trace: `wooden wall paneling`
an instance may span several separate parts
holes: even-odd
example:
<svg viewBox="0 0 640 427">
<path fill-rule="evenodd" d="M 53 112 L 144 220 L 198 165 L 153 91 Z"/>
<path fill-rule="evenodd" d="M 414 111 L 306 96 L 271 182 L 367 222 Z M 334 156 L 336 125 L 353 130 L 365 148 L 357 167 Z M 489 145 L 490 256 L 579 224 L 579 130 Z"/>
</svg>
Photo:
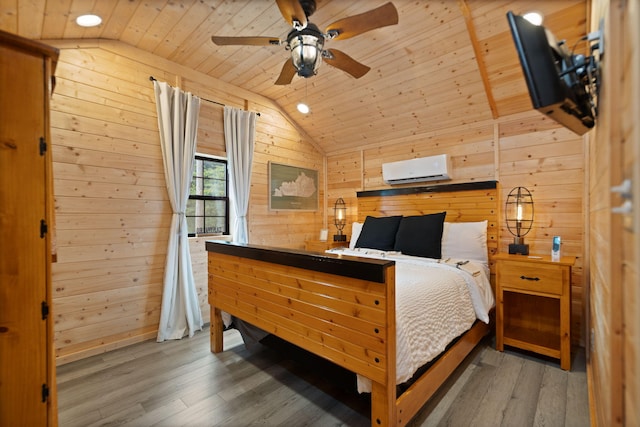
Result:
<svg viewBox="0 0 640 427">
<path fill-rule="evenodd" d="M 127 287 L 126 281 L 130 281 L 131 285 L 144 282 L 137 276 L 144 275 L 151 275 L 155 271 L 163 271 L 165 265 L 161 264 L 157 269 L 144 268 L 145 265 L 153 265 L 164 260 L 164 253 L 146 257 L 141 257 L 143 262 L 138 258 L 112 259 L 101 262 L 99 266 L 94 268 L 92 265 L 84 262 L 72 262 L 61 264 L 56 268 L 56 276 L 60 282 L 56 290 L 62 296 L 82 294 L 84 288 L 96 286 L 89 282 L 95 281 L 103 283 L 103 286 L 109 286 L 112 288 L 123 287 Z M 119 268 L 119 272 L 126 280 L 122 281 L 116 281 L 109 283 L 111 280 L 109 272 Z M 78 286 L 68 286 L 65 285 L 76 282 Z"/>
<path fill-rule="evenodd" d="M 106 273 L 102 276 L 87 276 L 73 277 L 64 281 L 64 284 L 56 290 L 59 297 L 79 296 L 84 296 L 103 291 L 109 291 L 117 289 L 125 289 L 143 283 L 158 283 L 162 282 L 163 276 L 163 268 L 143 269 L 138 265 L 128 265 L 122 266 L 123 262 L 118 259 L 114 259 L 112 264 L 118 267 L 117 273 L 107 274 L 114 267 L 102 268 Z"/>
<path fill-rule="evenodd" d="M 58 226 L 63 237 L 60 246 L 58 264 L 54 266 L 56 321 L 56 348 L 59 364 L 154 336 L 157 330 L 170 212 L 165 186 L 152 87 L 148 79 L 149 71 L 135 63 L 96 48 L 63 50 L 60 77 L 63 92 L 52 104 L 55 116 L 52 120 L 54 131 L 54 162 L 56 205 L 59 215 Z M 67 263 L 81 273 L 81 277 L 68 277 L 64 267 Z"/>
<path fill-rule="evenodd" d="M 331 165 L 327 164 L 327 172 L 326 176 L 327 182 L 327 226 L 330 236 L 336 233 L 336 228 L 334 224 L 334 208 L 335 202 L 338 198 L 342 198 L 345 202 L 347 209 L 346 225 L 342 232 L 348 236 L 351 236 L 351 226 L 353 222 L 357 221 L 358 210 L 356 192 L 362 190 L 362 159 L 361 152 L 354 152 L 331 157 Z"/>
<path fill-rule="evenodd" d="M 155 103 L 152 85 L 148 78 L 159 70 L 155 67 L 146 65 L 141 61 L 124 57 L 116 52 L 102 48 L 104 42 L 100 42 L 95 46 L 91 46 L 84 48 L 77 48 L 68 42 L 59 44 L 63 49 L 61 55 L 64 60 L 65 78 L 100 88 L 107 92 L 117 92 L 108 96 L 111 97 L 124 96 L 134 98 L 127 103 L 136 105 L 138 101 L 143 105 L 148 102 L 155 108 Z M 119 87 L 113 87 L 112 82 L 117 82 Z"/>
<path fill-rule="evenodd" d="M 196 151 L 200 153 L 218 156 L 222 157 L 226 157 L 226 149 L 224 137 L 224 119 L 223 106 L 207 100 L 208 98 L 201 99 Z"/>
<path fill-rule="evenodd" d="M 125 86 L 121 87 L 117 93 L 110 90 L 105 90 L 99 87 L 95 86 L 96 77 L 98 73 L 90 71 L 84 71 L 81 67 L 76 67 L 70 64 L 64 64 L 69 71 L 66 75 L 70 75 L 72 69 L 74 77 L 78 80 L 72 80 L 60 78 L 56 80 L 56 94 L 71 98 L 77 98 L 97 104 L 114 107 L 124 111 L 130 111 L 134 113 L 144 115 L 155 118 L 155 103 L 145 97 L 140 97 L 133 87 Z M 132 103 L 130 97 L 138 97 L 140 102 Z M 91 86 L 91 90 L 85 90 L 83 86 Z"/>
<path fill-rule="evenodd" d="M 371 189 L 389 187 L 382 179 L 382 163 L 441 154 L 447 154 L 451 157 L 452 167 L 452 182 L 479 181 L 493 179 L 494 169 L 494 154 L 493 131 L 492 126 L 480 126 L 457 132 L 453 129 L 435 133 L 426 138 L 421 135 L 393 146 L 381 146 L 364 150 L 365 154 L 365 189 Z"/>
<path fill-rule="evenodd" d="M 152 88 L 148 80 L 149 71 L 140 69 L 135 63 L 97 49 L 67 49 L 62 52 L 64 92 L 53 105 L 57 115 L 53 122 L 62 144 L 54 147 L 55 169 L 61 174 L 56 179 L 57 206 L 60 213 L 59 228 L 62 236 L 58 268 L 69 262 L 86 273 L 81 279 L 65 279 L 54 270 L 54 280 L 60 292 L 53 301 L 57 309 L 56 346 L 60 363 L 72 360 L 152 336 L 157 328 L 161 298 L 162 275 L 170 215 L 164 180 Z M 93 242 L 85 236 L 97 236 Z"/>
<path fill-rule="evenodd" d="M 149 326 L 157 325 L 156 317 L 158 317 L 161 303 L 161 291 L 151 295 L 146 288 L 133 286 L 116 289 L 99 291 L 113 298 L 107 303 L 100 301 L 86 303 L 86 295 L 77 295 L 60 298 L 58 303 L 62 309 L 74 309 L 78 310 L 67 314 L 61 313 L 55 317 L 60 330 L 56 337 L 68 344 L 75 344 L 100 337 L 104 338 L 114 335 L 113 331 L 120 330 L 119 324 L 129 325 L 134 324 Z M 100 335 L 91 332 L 104 329 Z M 146 310 L 144 316 L 139 313 L 140 309 Z M 163 282 L 161 277 L 156 284 Z M 97 329 L 95 325 L 101 325 Z"/>
<path fill-rule="evenodd" d="M 381 165 L 386 162 L 445 153 L 451 155 L 453 182 L 492 180 L 498 173 L 500 184 L 500 205 L 503 205 L 511 188 L 522 185 L 527 186 L 534 194 L 536 224 L 526 240 L 531 246 L 532 253 L 549 253 L 552 235 L 561 235 L 563 239 L 563 254 L 578 257 L 572 279 L 573 291 L 572 334 L 575 342 L 582 342 L 583 259 L 585 233 L 583 216 L 585 171 L 585 151 L 583 139 L 564 129 L 537 112 L 532 111 L 498 119 L 422 133 L 414 129 L 415 135 L 363 146 L 362 185 L 355 179 L 336 182 L 330 177 L 340 175 L 350 159 L 357 159 L 357 151 L 328 153 L 328 194 L 349 194 L 357 191 L 392 188 L 382 181 Z M 493 243 L 496 250 L 505 251 L 513 237 L 508 233 L 502 211 L 496 226 L 500 240 Z M 357 211 L 355 218 L 363 219 L 367 215 Z M 417 186 L 426 184 L 408 184 L 403 187 Z M 373 216 L 382 216 L 381 211 Z"/>
<path fill-rule="evenodd" d="M 140 161 L 149 162 L 149 158 L 162 162 L 161 151 L 155 144 L 148 143 L 146 139 L 141 141 L 131 137 L 125 138 L 114 137 L 102 134 L 95 134 L 89 133 L 89 127 L 91 120 L 83 119 L 81 124 L 76 120 L 66 115 L 56 114 L 56 122 L 64 128 L 56 128 L 52 129 L 52 133 L 57 143 L 55 149 L 58 150 L 58 156 L 67 156 L 68 163 L 74 163 L 74 157 L 77 157 L 75 142 L 78 132 L 81 134 L 84 147 L 99 147 L 102 152 L 116 153 L 126 156 L 136 156 L 133 158 L 147 158 Z M 131 167 L 141 168 L 137 164 Z M 113 133 L 113 128 L 109 130 Z"/>
<path fill-rule="evenodd" d="M 255 243 L 303 248 L 305 239 L 317 236 L 324 212 L 321 206 L 317 212 L 270 212 L 267 208 L 267 164 L 269 160 L 316 169 L 320 171 L 319 194 L 324 195 L 323 156 L 271 101 L 225 84 L 156 56 L 117 42 L 96 40 L 79 43 L 60 41 L 62 56 L 59 77 L 61 92 L 52 105 L 53 148 L 56 206 L 60 236 L 58 264 L 54 266 L 56 321 L 55 337 L 58 363 L 64 363 L 154 337 L 157 332 L 166 249 L 171 212 L 166 193 L 153 89 L 149 76 L 175 84 L 203 98 L 240 108 L 246 107 L 262 114 L 258 117 L 250 218 L 250 240 Z M 222 106 L 202 100 L 198 150 L 208 154 L 225 155 Z M 204 318 L 208 320 L 205 249 L 203 238 L 189 239 L 198 296 Z"/>
<path fill-rule="evenodd" d="M 540 113 L 531 111 L 527 113 L 516 114 L 499 121 L 499 134 L 500 138 L 505 137 L 513 137 L 517 135 L 524 135 L 538 132 L 551 131 L 560 129 L 557 123 L 549 118 Z"/>
<path fill-rule="evenodd" d="M 57 111 L 52 111 L 52 119 L 58 127 L 68 130 L 72 129 L 81 134 L 87 134 L 92 135 L 96 141 L 100 141 L 103 137 L 111 138 L 119 142 L 124 142 L 132 145 L 136 143 L 140 144 L 157 139 L 157 135 L 154 135 L 152 131 L 132 126 L 120 126 L 113 124 L 106 124 L 98 119 L 87 117 L 78 118 L 78 117 Z M 83 144 L 90 141 L 91 137 L 86 142 L 83 138 Z"/>
</svg>

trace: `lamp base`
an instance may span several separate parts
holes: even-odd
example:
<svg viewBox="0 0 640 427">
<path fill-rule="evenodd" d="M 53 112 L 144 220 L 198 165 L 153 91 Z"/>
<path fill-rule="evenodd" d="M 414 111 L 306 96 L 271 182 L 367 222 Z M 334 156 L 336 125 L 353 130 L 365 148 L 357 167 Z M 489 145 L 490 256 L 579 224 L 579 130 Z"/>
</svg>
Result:
<svg viewBox="0 0 640 427">
<path fill-rule="evenodd" d="M 337 242 L 346 242 L 346 234 L 341 234 L 339 235 L 335 235 L 333 236 L 333 240 Z"/>
<path fill-rule="evenodd" d="M 509 254 L 529 255 L 529 245 L 527 244 L 518 244 L 512 243 L 514 244 L 509 244 Z"/>
</svg>

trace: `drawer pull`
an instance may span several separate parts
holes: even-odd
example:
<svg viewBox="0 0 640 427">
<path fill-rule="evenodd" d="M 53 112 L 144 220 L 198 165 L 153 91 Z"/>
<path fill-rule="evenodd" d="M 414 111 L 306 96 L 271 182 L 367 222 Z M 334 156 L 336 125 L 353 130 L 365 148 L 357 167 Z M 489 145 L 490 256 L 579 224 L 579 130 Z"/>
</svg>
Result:
<svg viewBox="0 0 640 427">
<path fill-rule="evenodd" d="M 524 280 L 534 281 L 538 281 L 541 279 L 537 277 L 528 277 L 523 275 L 519 277 Z"/>
</svg>

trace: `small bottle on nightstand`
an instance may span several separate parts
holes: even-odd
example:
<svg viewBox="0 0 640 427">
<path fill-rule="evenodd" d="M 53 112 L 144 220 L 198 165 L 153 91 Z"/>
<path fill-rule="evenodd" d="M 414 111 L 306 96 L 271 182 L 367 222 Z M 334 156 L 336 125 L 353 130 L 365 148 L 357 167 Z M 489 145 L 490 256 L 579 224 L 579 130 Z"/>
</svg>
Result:
<svg viewBox="0 0 640 427">
<path fill-rule="evenodd" d="M 560 261 L 560 255 L 561 237 L 559 236 L 554 236 L 553 238 L 551 256 L 551 261 L 556 262 Z"/>
</svg>

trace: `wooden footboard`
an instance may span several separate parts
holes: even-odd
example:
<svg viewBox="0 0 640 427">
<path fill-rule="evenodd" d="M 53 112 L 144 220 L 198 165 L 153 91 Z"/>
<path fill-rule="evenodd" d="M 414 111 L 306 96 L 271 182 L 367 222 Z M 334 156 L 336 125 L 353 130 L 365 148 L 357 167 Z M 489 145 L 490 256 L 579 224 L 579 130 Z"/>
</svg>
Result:
<svg viewBox="0 0 640 427">
<path fill-rule="evenodd" d="M 223 327 L 220 312 L 225 311 L 233 315 L 337 364 L 372 380 L 372 426 L 405 425 L 488 331 L 488 327 L 477 326 L 459 340 L 428 372 L 398 399 L 396 395 L 395 301 L 395 265 L 394 261 L 317 254 L 257 246 L 237 245 L 226 242 L 207 242 L 209 278 L 209 302 L 211 306 L 211 352 L 222 352 Z"/>
<path fill-rule="evenodd" d="M 262 329 L 329 360 L 355 373 L 362 375 L 372 380 L 372 419 L 375 425 L 396 425 L 395 390 L 395 265 L 393 261 L 314 254 L 264 247 L 237 245 L 226 242 L 207 242 L 209 278 L 209 302 L 211 306 L 211 340 L 213 353 L 222 350 L 222 323 L 219 311 L 225 311 Z"/>
</svg>

